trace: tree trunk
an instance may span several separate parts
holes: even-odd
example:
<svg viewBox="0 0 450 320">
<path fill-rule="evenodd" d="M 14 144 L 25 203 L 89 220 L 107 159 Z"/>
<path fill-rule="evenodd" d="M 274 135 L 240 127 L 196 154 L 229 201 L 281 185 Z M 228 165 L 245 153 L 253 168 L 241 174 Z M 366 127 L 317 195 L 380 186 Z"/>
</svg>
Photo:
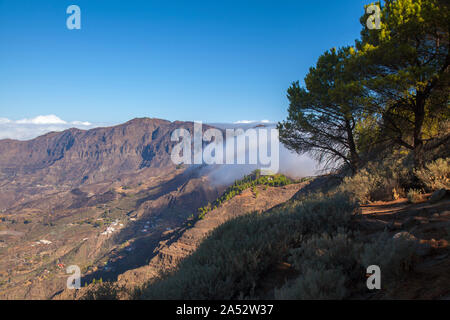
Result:
<svg viewBox="0 0 450 320">
<path fill-rule="evenodd" d="M 422 93 L 418 92 L 416 99 L 416 106 L 414 114 L 415 117 L 414 122 L 413 143 L 414 163 L 414 168 L 422 168 L 424 164 L 423 144 L 422 133 L 423 124 L 425 116 L 425 100 Z"/>
<path fill-rule="evenodd" d="M 356 144 L 355 144 L 353 132 L 349 120 L 346 120 L 346 124 L 347 138 L 349 146 L 350 158 L 350 164 L 353 174 L 357 173 L 359 169 L 360 165 L 360 159 L 356 149 Z"/>
</svg>

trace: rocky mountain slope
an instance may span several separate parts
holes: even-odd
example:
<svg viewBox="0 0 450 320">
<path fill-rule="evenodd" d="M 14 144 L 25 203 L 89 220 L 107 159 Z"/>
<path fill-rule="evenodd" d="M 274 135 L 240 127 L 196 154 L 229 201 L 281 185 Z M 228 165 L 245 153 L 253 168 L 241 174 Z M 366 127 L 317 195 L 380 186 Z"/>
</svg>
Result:
<svg viewBox="0 0 450 320">
<path fill-rule="evenodd" d="M 157 245 L 149 256 L 149 260 L 146 265 L 126 271 L 118 276 L 115 282 L 121 286 L 125 286 L 131 289 L 138 287 L 162 272 L 167 271 L 176 266 L 178 262 L 193 252 L 208 233 L 226 221 L 238 216 L 253 212 L 263 212 L 287 201 L 302 188 L 308 183 L 296 183 L 281 187 L 268 187 L 258 186 L 255 190 L 249 189 L 227 201 L 217 208 L 206 214 L 204 218 L 196 221 L 188 220 L 188 222 L 181 227 L 165 231 Z M 56 299 L 77 299 L 82 298 L 89 288 L 83 288 L 80 290 L 66 290 L 54 298 Z"/>
<path fill-rule="evenodd" d="M 77 129 L 70 129 L 63 132 L 52 132 L 29 141 L 0 140 L 0 211 L 22 202 L 41 197 L 45 194 L 71 190 L 81 185 L 95 184 L 104 181 L 117 180 L 122 174 L 136 173 L 145 168 L 157 168 L 173 166 L 170 160 L 170 153 L 175 142 L 170 141 L 171 133 L 178 128 L 186 128 L 192 131 L 193 127 L 193 122 L 173 122 L 157 119 L 142 118 L 133 120 L 118 126 L 103 128 L 97 128 L 85 131 Z M 204 125 L 205 130 L 209 127 Z"/>
<path fill-rule="evenodd" d="M 170 135 L 177 127 L 192 130 L 193 123 L 144 118 L 133 120 L 118 126 L 85 131 L 72 129 L 57 133 L 50 133 L 29 141 L 0 140 L 0 299 L 46 299 L 63 290 L 68 276 L 65 269 L 69 265 L 79 265 L 83 273 L 88 273 L 95 277 L 99 272 L 104 278 L 113 277 L 131 268 L 135 268 L 145 264 L 148 254 L 152 253 L 165 229 L 180 226 L 192 212 L 218 196 L 224 187 L 210 184 L 205 170 L 177 167 L 170 161 L 170 153 L 175 142 L 170 141 Z M 114 268 L 107 266 L 112 260 L 116 263 Z"/>
<path fill-rule="evenodd" d="M 354 299 L 448 299 L 450 279 L 447 271 L 450 264 L 450 231 L 449 194 L 440 191 L 433 194 L 423 194 L 420 200 L 411 203 L 406 199 L 400 198 L 394 201 L 379 201 L 364 205 L 360 205 L 358 211 L 351 223 L 351 229 L 356 230 L 361 243 L 368 243 L 386 236 L 392 239 L 404 238 L 415 243 L 414 252 L 414 260 L 408 272 L 383 286 L 383 290 L 375 291 L 364 290 L 350 297 Z M 313 181 L 274 188 L 259 187 L 255 189 L 248 188 L 241 194 L 222 204 L 217 208 L 207 213 L 203 219 L 189 219 L 184 226 L 163 233 L 147 264 L 138 268 L 131 269 L 119 275 L 113 282 L 114 286 L 131 289 L 147 286 L 149 280 L 156 279 L 160 274 L 173 269 L 185 258 L 196 251 L 202 241 L 220 241 L 216 238 L 205 240 L 206 235 L 230 219 L 256 211 L 269 213 L 288 207 L 294 202 L 313 191 L 324 191 L 336 183 L 332 177 L 319 177 Z M 292 281 L 298 277 L 299 273 L 290 260 L 283 257 L 267 267 L 255 289 L 255 295 L 264 299 L 273 299 L 277 297 L 276 292 L 288 281 Z M 61 299 L 82 299 L 98 286 L 90 286 L 77 291 L 65 291 L 54 298 Z M 118 297 L 128 299 L 131 291 L 122 289 Z M 361 285 L 366 280 L 362 276 Z M 387 276 L 391 271 L 385 269 Z M 439 199 L 434 195 L 440 193 Z M 183 274 L 181 268 L 181 279 Z M 137 297 L 141 297 L 139 292 Z"/>
</svg>

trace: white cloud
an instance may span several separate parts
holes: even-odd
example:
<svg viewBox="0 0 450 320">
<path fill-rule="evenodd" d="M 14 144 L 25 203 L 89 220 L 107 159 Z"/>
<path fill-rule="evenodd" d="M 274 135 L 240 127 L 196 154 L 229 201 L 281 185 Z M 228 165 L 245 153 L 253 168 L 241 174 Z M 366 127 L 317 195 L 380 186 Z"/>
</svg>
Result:
<svg viewBox="0 0 450 320">
<path fill-rule="evenodd" d="M 262 123 L 270 123 L 270 121 L 268 120 L 240 120 L 233 123 L 234 124 L 245 124 Z"/>
<path fill-rule="evenodd" d="M 31 119 L 24 119 L 16 121 L 17 124 L 41 124 L 39 125 L 48 124 L 67 124 L 67 122 L 61 119 L 55 115 L 47 115 L 43 116 L 41 115 Z"/>
<path fill-rule="evenodd" d="M 86 122 L 80 121 L 75 121 L 71 122 L 71 124 L 79 126 L 91 126 L 92 124 L 92 123 L 85 121 Z"/>
<path fill-rule="evenodd" d="M 247 124 L 254 123 L 257 121 L 253 120 L 240 120 L 233 123 L 236 124 Z"/>
<path fill-rule="evenodd" d="M 97 126 L 87 121 L 77 121 L 69 122 L 62 119 L 55 115 L 40 115 L 31 119 L 12 120 L 5 118 L 0 118 L 0 139 L 5 139 L 28 140 L 52 131 L 63 131 L 70 128 L 89 129 Z"/>
<path fill-rule="evenodd" d="M 268 144 L 271 156 L 273 154 L 271 148 L 274 144 L 279 146 L 279 155 L 278 159 L 270 157 L 271 165 L 275 162 L 278 162 L 279 172 L 293 178 L 299 178 L 316 175 L 323 169 L 318 162 L 307 155 L 300 155 L 287 149 L 276 137 L 268 133 L 269 142 Z M 205 171 L 209 171 L 208 174 L 211 182 L 220 185 L 228 185 L 238 179 L 258 168 L 267 168 L 267 165 L 253 164 L 223 164 L 203 167 Z M 230 138 L 235 141 L 230 141 L 231 145 L 235 146 L 236 155 L 244 155 L 245 159 L 249 159 L 249 154 L 259 154 L 260 148 L 257 144 L 251 146 L 247 144 L 243 145 L 237 145 L 235 138 Z M 262 121 L 254 122 L 242 122 L 239 124 L 235 123 L 230 127 L 235 129 L 240 128 L 245 130 L 254 127 L 256 123 L 262 123 Z M 270 123 L 264 127 L 268 130 L 275 129 L 275 123 Z M 216 126 L 223 129 L 230 128 L 229 124 L 220 124 Z M 228 152 L 224 149 L 223 153 Z"/>
</svg>

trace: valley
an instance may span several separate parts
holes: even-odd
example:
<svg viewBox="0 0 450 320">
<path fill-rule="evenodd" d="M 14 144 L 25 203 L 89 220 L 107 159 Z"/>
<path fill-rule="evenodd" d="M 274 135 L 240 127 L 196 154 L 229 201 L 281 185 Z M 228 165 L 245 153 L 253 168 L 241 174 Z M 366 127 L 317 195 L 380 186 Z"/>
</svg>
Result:
<svg viewBox="0 0 450 320">
<path fill-rule="evenodd" d="M 40 149 L 34 149 L 33 145 L 39 145 L 50 136 L 57 141 L 52 147 L 47 144 L 49 157 L 54 153 L 50 147 L 64 149 L 65 156 L 55 161 L 41 160 L 44 165 L 25 168 L 21 161 L 13 168 L 8 161 L 8 168 L 2 163 L 1 172 L 9 172 L 2 177 L 1 194 L 14 194 L 1 200 L 3 208 L 0 217 L 0 299 L 48 299 L 65 288 L 67 278 L 66 269 L 70 264 L 79 266 L 83 275 L 83 285 L 97 279 L 108 280 L 131 268 L 139 267 L 147 262 L 163 234 L 183 223 L 197 208 L 214 199 L 221 193 L 221 187 L 210 185 L 206 174 L 201 174 L 195 169 L 176 167 L 170 162 L 168 150 L 165 158 L 145 156 L 150 148 L 169 148 L 169 129 L 160 125 L 165 123 L 158 120 L 140 119 L 122 126 L 120 135 L 126 139 L 125 146 L 131 139 L 143 141 L 148 137 L 148 144 L 127 149 L 97 145 L 98 152 L 90 157 L 81 156 L 77 164 L 69 150 L 73 147 L 77 148 L 78 144 L 65 139 L 67 132 L 41 137 L 29 142 L 17 142 L 23 149 L 23 144 L 32 145 L 30 152 L 32 159 Z M 114 127 L 76 133 L 80 135 L 97 136 L 99 130 L 104 133 L 99 141 L 106 141 L 105 135 L 114 133 L 120 128 Z M 129 133 L 137 127 L 144 126 L 138 138 Z M 167 130 L 155 147 L 154 141 L 163 130 Z M 61 177 L 57 182 L 50 172 L 58 171 Z M 121 156 L 108 155 L 119 148 Z M 14 144 L 10 141 L 0 141 L 0 148 L 6 144 Z M 84 136 L 78 142 L 84 148 Z M 65 157 L 71 158 L 69 166 L 65 162 Z M 77 151 L 75 155 L 87 155 L 82 151 Z M 82 179 L 89 171 L 91 178 Z M 110 159 L 118 157 L 118 163 Z"/>
</svg>

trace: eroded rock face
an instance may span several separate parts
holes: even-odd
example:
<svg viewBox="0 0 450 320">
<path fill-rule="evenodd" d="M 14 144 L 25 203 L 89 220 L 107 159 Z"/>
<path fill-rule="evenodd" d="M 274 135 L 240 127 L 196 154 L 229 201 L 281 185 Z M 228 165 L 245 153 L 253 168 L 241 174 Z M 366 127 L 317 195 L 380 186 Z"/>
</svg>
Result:
<svg viewBox="0 0 450 320">
<path fill-rule="evenodd" d="M 173 130 L 180 128 L 193 129 L 193 122 L 172 122 L 156 119 L 136 119 L 122 125 L 85 131 L 72 129 L 57 133 L 50 133 L 29 141 L 0 140 L 0 299 L 47 299 L 64 290 L 67 278 L 63 265 L 80 265 L 84 277 L 85 273 L 106 279 L 101 272 L 114 269 L 104 264 L 115 260 L 119 261 L 117 270 L 134 268 L 145 263 L 158 243 L 161 233 L 169 227 L 174 228 L 197 208 L 218 197 L 221 192 L 220 188 L 207 183 L 207 177 L 195 171 L 176 167 L 169 158 L 174 142 L 169 140 Z M 151 218 L 154 225 L 145 233 L 141 233 L 142 225 Z M 132 244 L 135 250 L 125 251 L 128 241 Z"/>
<path fill-rule="evenodd" d="M 0 140 L 0 186 L 2 186 L 0 198 L 0 209 L 14 205 L 21 201 L 23 196 L 63 190 L 67 188 L 74 189 L 79 186 L 96 183 L 107 180 L 115 179 L 122 174 L 136 172 L 144 168 L 158 168 L 173 166 L 170 157 L 172 149 L 176 142 L 171 141 L 171 134 L 175 129 L 184 128 L 193 131 L 193 122 L 174 122 L 158 119 L 141 118 L 132 120 L 117 126 L 87 130 L 71 129 L 61 132 L 52 132 L 29 141 Z M 204 131 L 211 127 L 203 126 Z"/>
</svg>

